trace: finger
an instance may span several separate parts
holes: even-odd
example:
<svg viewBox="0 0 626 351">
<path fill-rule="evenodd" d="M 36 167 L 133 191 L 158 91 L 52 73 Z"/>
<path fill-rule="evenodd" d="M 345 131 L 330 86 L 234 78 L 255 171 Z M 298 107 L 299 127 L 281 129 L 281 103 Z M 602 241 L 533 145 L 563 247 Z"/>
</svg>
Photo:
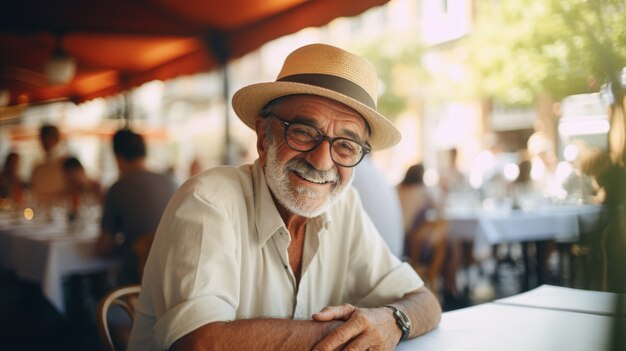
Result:
<svg viewBox="0 0 626 351">
<path fill-rule="evenodd" d="M 378 350 L 379 348 L 372 344 L 372 340 L 365 335 L 367 334 L 361 334 L 349 342 L 343 349 L 345 351 L 351 351 L 374 350 Z"/>
<path fill-rule="evenodd" d="M 349 304 L 344 304 L 339 306 L 328 306 L 324 308 L 319 312 L 313 314 L 312 317 L 313 320 L 323 322 L 321 321 L 342 320 L 348 320 L 356 308 Z"/>
<path fill-rule="evenodd" d="M 360 324 L 352 320 L 348 321 L 324 337 L 313 349 L 319 351 L 334 350 L 338 348 L 363 332 L 363 330 Z"/>
</svg>

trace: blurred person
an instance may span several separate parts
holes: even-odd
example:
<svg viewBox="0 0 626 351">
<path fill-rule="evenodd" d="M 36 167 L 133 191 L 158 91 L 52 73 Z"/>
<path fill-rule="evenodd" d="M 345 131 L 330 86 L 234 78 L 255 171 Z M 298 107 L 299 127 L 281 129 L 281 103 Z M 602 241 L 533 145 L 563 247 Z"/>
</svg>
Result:
<svg viewBox="0 0 626 351">
<path fill-rule="evenodd" d="M 430 217 L 436 216 L 436 206 L 434 200 L 423 181 L 423 178 L 425 170 L 423 164 L 415 164 L 408 168 L 402 181 L 397 185 L 396 189 L 401 205 L 403 221 L 403 229 L 405 236 L 405 248 L 404 255 L 406 256 L 407 241 L 409 234 L 418 228 Z"/>
<path fill-rule="evenodd" d="M 440 172 L 440 185 L 444 194 L 457 193 L 463 193 L 470 190 L 468 181 L 466 175 L 458 168 L 458 152 L 457 148 L 453 148 L 447 151 L 448 160 L 447 162 L 448 166 Z"/>
<path fill-rule="evenodd" d="M 9 199 L 12 203 L 11 205 L 17 208 L 22 207 L 24 200 L 24 190 L 25 184 L 19 177 L 18 173 L 20 158 L 19 154 L 15 152 L 9 152 L 6 157 L 3 168 L 0 174 L 0 198 L 5 199 Z"/>
<path fill-rule="evenodd" d="M 514 184 L 518 185 L 525 188 L 528 187 L 532 187 L 532 179 L 531 175 L 532 167 L 532 162 L 527 159 L 522 159 L 518 165 L 519 171 L 518 175 L 514 181 Z M 532 192 L 532 189 L 527 190 Z"/>
<path fill-rule="evenodd" d="M 370 156 L 366 155 L 355 169 L 355 173 L 353 185 L 359 193 L 365 211 L 371 219 L 390 249 L 397 257 L 402 258 L 404 249 L 404 234 L 402 220 L 402 211 L 400 201 L 397 193 L 382 173 L 371 160 Z"/>
<path fill-rule="evenodd" d="M 356 166 L 369 151 L 389 148 L 399 142 L 400 133 L 387 119 L 376 111 L 376 86 L 378 80 L 374 66 L 363 58 L 329 45 L 315 44 L 299 48 L 288 56 L 276 81 L 249 85 L 239 90 L 233 97 L 232 105 L 239 118 L 256 131 L 258 158 L 253 164 L 215 167 L 192 178 L 182 185 L 166 210 L 156 235 L 146 267 L 128 350 L 152 350 L 240 349 L 331 350 L 349 348 L 391 350 L 402 340 L 424 334 L 437 326 L 441 312 L 438 301 L 411 267 L 393 255 L 364 210 L 356 189 L 351 186 Z"/>
<path fill-rule="evenodd" d="M 614 163 L 611 159 L 610 153 L 606 150 L 595 150 L 582 164 L 582 169 L 595 180 L 599 188 L 599 195 L 594 199 L 602 205 L 602 211 L 597 221 L 596 228 L 588 233 L 583 232 L 577 243 L 579 247 L 574 252 L 578 255 L 589 256 L 582 261 L 585 275 L 585 287 L 597 290 L 626 293 L 626 271 L 624 270 L 626 253 L 626 169 L 623 165 Z"/>
<path fill-rule="evenodd" d="M 76 219 L 80 214 L 81 205 L 100 205 L 103 199 L 102 187 L 100 183 L 88 177 L 80 161 L 75 157 L 68 157 L 63 161 L 62 168 L 64 173 L 69 201 L 68 218 L 72 220 Z"/>
<path fill-rule="evenodd" d="M 120 174 L 119 178 L 108 190 L 105 197 L 101 222 L 101 232 L 97 244 L 98 252 L 102 255 L 115 255 L 121 259 L 121 265 L 116 278 L 116 285 L 136 284 L 140 282 L 140 274 L 142 267 L 141 258 L 136 251 L 136 242 L 146 240 L 149 249 L 150 239 L 155 232 L 164 210 L 168 202 L 178 187 L 172 177 L 161 173 L 152 172 L 146 168 L 146 146 L 142 136 L 128 129 L 120 129 L 113 135 L 113 149 Z"/>
<path fill-rule="evenodd" d="M 61 135 L 59 130 L 55 125 L 45 124 L 40 127 L 39 134 L 39 140 L 44 152 L 44 160 L 33 169 L 30 182 L 33 194 L 39 205 L 48 206 L 56 204 L 62 200 L 66 190 L 66 185 L 62 168 L 62 163 L 65 157 L 65 153 L 61 144 Z"/>
<path fill-rule="evenodd" d="M 535 199 L 539 194 L 535 180 L 531 177 L 532 169 L 532 164 L 531 160 L 527 158 L 523 158 L 518 164 L 519 174 L 510 184 L 510 194 L 513 199 L 513 207 L 525 209 L 532 207 Z"/>
<path fill-rule="evenodd" d="M 433 198 L 423 180 L 425 169 L 421 163 L 412 166 L 406 171 L 405 176 L 396 188 L 402 205 L 405 240 L 405 257 L 411 254 L 409 249 L 414 235 L 429 222 L 434 222 L 442 219 L 441 209 Z M 456 275 L 461 266 L 462 258 L 462 249 L 460 243 L 454 238 L 446 236 L 445 243 L 445 257 L 441 270 L 443 280 L 442 295 L 445 309 L 454 309 L 465 306 L 469 303 L 458 290 Z M 420 260 L 430 260 L 433 256 L 433 246 L 421 245 L 419 254 Z M 423 242 L 429 244 L 429 240 Z"/>
<path fill-rule="evenodd" d="M 565 160 L 559 167 L 565 170 L 562 183 L 562 187 L 565 192 L 565 199 L 568 203 L 577 204 L 586 204 L 599 203 L 599 188 L 589 164 L 591 158 L 596 157 L 597 151 L 591 150 L 584 142 L 574 141 L 564 148 L 563 152 Z M 567 167 L 563 166 L 566 163 Z"/>
<path fill-rule="evenodd" d="M 609 173 L 605 173 L 611 168 L 611 161 L 609 152 L 605 150 L 592 150 L 581 162 L 581 169 L 583 172 L 591 177 L 592 185 L 595 191 L 595 194 L 592 199 L 592 203 L 605 204 L 607 194 L 606 191 L 606 186 L 609 178 L 605 176 Z"/>
<path fill-rule="evenodd" d="M 531 157 L 532 166 L 531 169 L 531 176 L 537 184 L 537 188 L 544 198 L 550 202 L 564 199 L 566 195 L 563 185 L 559 180 L 557 176 L 558 158 L 555 150 L 556 147 L 554 142 L 547 133 L 539 131 L 532 134 L 527 141 L 527 148 Z M 538 285 L 545 283 L 550 273 L 548 262 L 551 256 L 556 253 L 556 243 L 553 239 L 546 241 L 541 241 L 536 243 L 536 251 L 539 259 L 539 263 L 537 282 Z"/>
<path fill-rule="evenodd" d="M 569 203 L 580 204 L 588 204 L 596 202 L 597 189 L 594 185 L 592 177 L 583 171 L 577 168 L 573 168 L 562 184 L 562 187 L 566 194 L 566 199 Z"/>
<path fill-rule="evenodd" d="M 565 195 L 562 186 L 557 178 L 557 172 L 558 160 L 555 149 L 555 145 L 551 138 L 546 133 L 540 132 L 535 132 L 529 138 L 527 142 L 527 148 L 531 156 L 532 167 L 531 168 L 531 176 L 537 184 L 539 191 L 547 198 L 552 199 L 561 198 Z"/>
<path fill-rule="evenodd" d="M 493 209 L 484 205 L 491 203 L 483 200 L 491 199 L 495 203 L 501 202 L 510 196 L 509 191 L 510 186 L 509 182 L 504 175 L 504 170 L 507 164 L 515 161 L 517 158 L 510 157 L 511 155 L 505 151 L 502 141 L 494 134 L 488 134 L 486 138 L 486 148 L 475 157 L 470 167 L 469 178 L 469 182 L 471 186 L 479 191 L 482 202 L 481 206 L 489 210 Z"/>
<path fill-rule="evenodd" d="M 532 168 L 532 162 L 523 150 L 520 153 L 521 162 L 519 160 L 518 167 L 519 173 L 515 179 L 509 184 L 508 191 L 513 200 L 512 209 L 531 210 L 535 205 L 535 198 L 537 195 L 537 188 L 534 180 L 531 176 Z M 507 264 L 515 268 L 517 264 L 512 254 L 513 248 L 518 243 L 501 243 L 492 245 L 491 255 L 496 261 L 495 274 L 498 274 L 502 265 Z"/>
</svg>

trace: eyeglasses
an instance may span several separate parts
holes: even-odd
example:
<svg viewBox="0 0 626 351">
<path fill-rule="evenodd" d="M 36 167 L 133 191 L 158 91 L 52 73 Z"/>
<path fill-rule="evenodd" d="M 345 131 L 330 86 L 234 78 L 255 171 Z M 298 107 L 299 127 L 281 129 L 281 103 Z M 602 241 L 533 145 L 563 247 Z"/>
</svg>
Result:
<svg viewBox="0 0 626 351">
<path fill-rule="evenodd" d="M 332 138 L 323 134 L 323 132 L 313 126 L 304 123 L 287 121 L 282 119 L 274 114 L 269 114 L 268 117 L 274 117 L 282 123 L 285 128 L 285 133 L 284 137 L 288 146 L 295 151 L 304 152 L 308 152 L 313 150 L 319 146 L 324 140 L 328 140 L 330 145 L 330 156 L 334 163 L 343 167 L 353 167 L 360 163 L 364 156 L 371 151 L 371 147 L 359 143 L 353 140 L 341 137 Z"/>
</svg>

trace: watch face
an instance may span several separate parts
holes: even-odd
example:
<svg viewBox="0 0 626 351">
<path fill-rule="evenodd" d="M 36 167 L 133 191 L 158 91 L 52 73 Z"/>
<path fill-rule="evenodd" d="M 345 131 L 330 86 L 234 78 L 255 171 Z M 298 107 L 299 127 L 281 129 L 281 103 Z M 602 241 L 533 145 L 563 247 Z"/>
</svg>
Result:
<svg viewBox="0 0 626 351">
<path fill-rule="evenodd" d="M 408 327 L 410 327 L 410 320 L 406 314 L 402 311 L 398 309 L 397 308 L 396 312 L 398 316 L 398 320 L 403 324 Z"/>
</svg>

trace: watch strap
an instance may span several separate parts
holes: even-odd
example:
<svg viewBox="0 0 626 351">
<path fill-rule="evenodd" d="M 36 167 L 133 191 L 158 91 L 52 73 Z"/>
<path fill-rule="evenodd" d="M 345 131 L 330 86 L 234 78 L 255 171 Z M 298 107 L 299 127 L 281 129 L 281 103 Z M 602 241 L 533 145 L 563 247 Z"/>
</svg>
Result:
<svg viewBox="0 0 626 351">
<path fill-rule="evenodd" d="M 402 342 L 408 338 L 410 331 L 410 322 L 407 315 L 402 311 L 398 308 L 392 305 L 387 305 L 383 306 L 392 310 L 395 321 L 396 319 L 396 324 L 400 330 L 402 334 L 400 339 L 398 343 Z"/>
</svg>

